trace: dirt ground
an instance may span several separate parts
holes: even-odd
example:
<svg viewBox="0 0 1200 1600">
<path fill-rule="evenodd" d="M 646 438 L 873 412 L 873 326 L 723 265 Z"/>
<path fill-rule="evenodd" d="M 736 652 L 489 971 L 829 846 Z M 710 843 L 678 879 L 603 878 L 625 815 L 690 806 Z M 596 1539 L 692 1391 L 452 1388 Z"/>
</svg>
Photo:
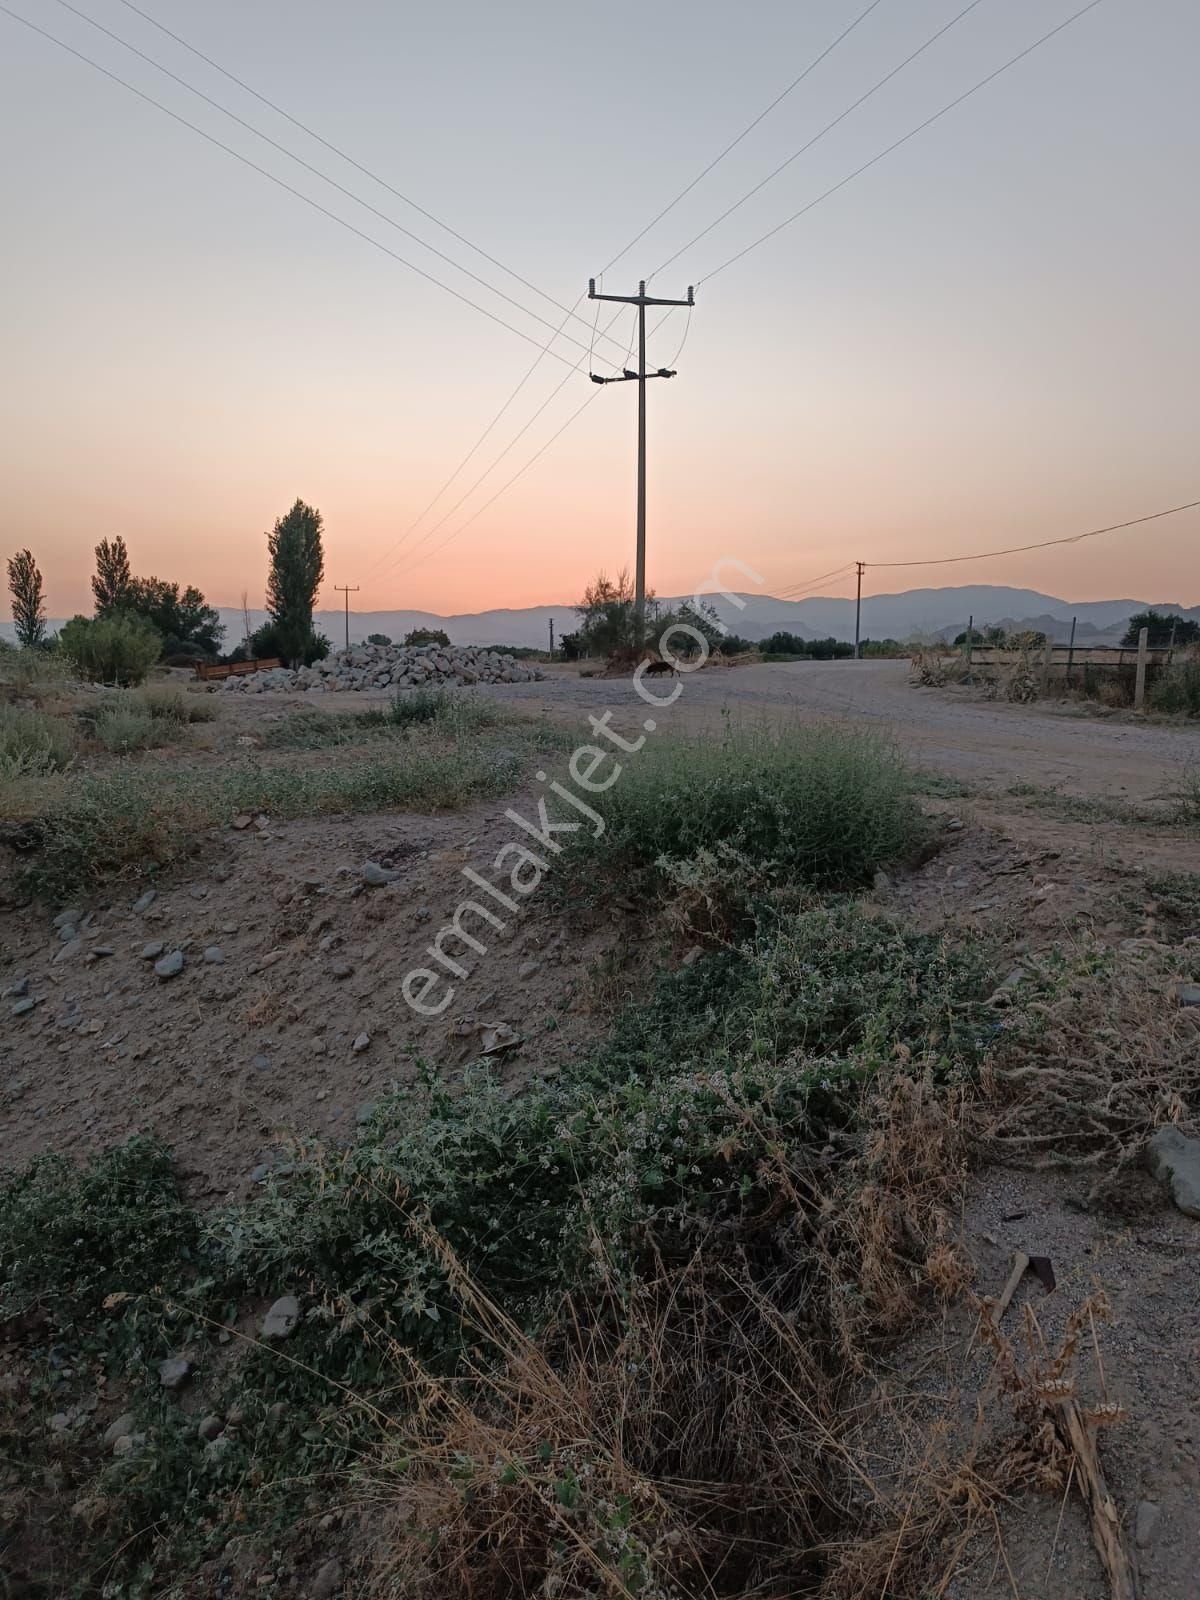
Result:
<svg viewBox="0 0 1200 1600">
<path fill-rule="evenodd" d="M 70 908 L 78 940 L 64 940 L 47 907 L 0 913 L 5 986 L 25 980 L 42 1002 L 28 1015 L 0 1019 L 0 1111 L 5 1165 L 51 1149 L 79 1155 L 148 1129 L 176 1145 L 189 1189 L 212 1202 L 245 1195 L 286 1157 L 294 1136 L 347 1141 L 379 1092 L 410 1080 L 422 1058 L 448 1072 L 477 1057 L 490 1030 L 505 1024 L 521 1042 L 496 1057 L 513 1089 L 587 1045 L 660 947 L 631 907 L 555 906 L 544 888 L 477 960 L 444 1016 L 422 1021 L 401 997 L 403 977 L 464 896 L 463 866 L 485 867 L 514 833 L 507 807 L 531 812 L 537 790 L 439 817 L 394 813 L 220 828 L 186 869 L 161 877 L 147 905 L 142 882 L 122 883 L 96 903 Z M 659 731 L 715 732 L 727 717 L 843 721 L 889 734 L 916 764 L 969 784 L 969 796 L 926 802 L 947 821 L 944 849 L 920 866 L 877 884 L 874 898 L 928 926 L 989 923 L 1008 929 L 1013 954 L 1073 939 L 1082 925 L 1109 941 L 1166 936 L 1145 873 L 1200 870 L 1200 842 L 1118 821 L 1068 820 L 1024 805 L 1006 792 L 1016 782 L 1053 786 L 1086 799 L 1152 801 L 1200 760 L 1200 731 L 976 701 L 909 687 L 904 661 L 760 665 L 703 672 L 654 689 L 680 698 L 652 715 Z M 1200 1518 L 1200 1227 L 1153 1193 L 1135 1229 L 1080 1211 L 1070 1178 L 991 1169 L 972 1182 L 961 1233 L 981 1293 L 999 1292 L 1013 1248 L 1052 1256 L 1061 1288 L 1038 1311 L 1048 1330 L 1095 1284 L 1109 1292 L 1115 1325 L 1103 1335 L 1108 1388 L 1126 1401 L 1130 1419 L 1104 1436 L 1105 1461 L 1123 1517 L 1145 1537 L 1139 1552 L 1148 1597 L 1179 1600 L 1195 1595 Z M 967 1552 L 947 1594 L 963 1600 L 1090 1600 L 1108 1593 L 1078 1500 L 1026 1500 L 1005 1510 L 995 1539 Z M 475 689 L 589 733 L 587 718 L 613 710 L 613 726 L 629 737 L 650 714 L 626 680 L 581 679 L 574 670 L 553 669 L 545 682 Z M 962 1311 L 897 1359 L 922 1372 L 932 1415 L 969 1411 L 986 1385 L 987 1359 Z M 301 709 L 362 710 L 370 696 L 224 696 L 196 761 L 242 756 L 270 720 Z M 398 873 L 385 887 L 364 886 L 361 867 L 369 859 Z M 155 976 L 154 955 L 180 950 L 185 962 L 177 977 Z"/>
</svg>

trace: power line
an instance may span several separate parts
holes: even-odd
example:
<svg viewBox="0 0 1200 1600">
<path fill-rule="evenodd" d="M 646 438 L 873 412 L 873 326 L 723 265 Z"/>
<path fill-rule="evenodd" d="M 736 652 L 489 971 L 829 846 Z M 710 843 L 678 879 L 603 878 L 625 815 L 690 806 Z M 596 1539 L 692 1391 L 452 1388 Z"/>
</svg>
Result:
<svg viewBox="0 0 1200 1600">
<path fill-rule="evenodd" d="M 55 0 L 61 7 L 88 24 L 304 169 L 419 245 L 499 298 L 547 328 L 553 328 L 554 324 L 432 244 L 276 140 L 141 49 L 67 0 Z M 582 349 L 587 348 L 581 340 L 568 333 L 567 339 Z M 553 304 L 558 305 L 549 295 L 542 295 Z M 562 334 L 564 325 L 560 325 L 555 336 Z"/>
<path fill-rule="evenodd" d="M 410 571 L 443 549 L 463 532 L 535 464 L 601 393 L 600 388 L 593 388 L 582 403 L 535 453 L 486 501 L 444 540 L 401 571 L 403 573 Z"/>
<path fill-rule="evenodd" d="M 984 0 L 972 0 L 967 6 L 931 35 L 916 49 L 815 134 L 809 140 L 777 166 L 658 267 L 651 276 L 655 276 L 704 238 L 794 162 L 810 150 L 823 138 L 928 49 L 940 38 L 981 4 Z"/>
<path fill-rule="evenodd" d="M 811 210 L 866 171 L 895 150 L 936 121 L 960 104 L 980 89 L 989 83 L 1030 54 L 1039 47 L 1081 17 L 1100 3 L 1100 0 L 1089 0 L 1089 3 L 1085 5 L 1069 17 L 1062 23 L 1042 36 L 1016 55 L 1012 57 L 1001 66 L 984 78 L 980 80 L 969 89 L 928 118 L 901 138 L 891 144 L 869 161 L 863 164 L 837 183 L 832 186 L 806 205 L 806 206 L 758 240 L 748 246 L 736 256 L 732 257 L 722 265 L 707 275 L 707 278 L 700 281 L 706 281 L 738 260 L 757 246 L 757 244 L 764 242 L 792 222 L 796 220 L 802 215 Z M 436 546 L 424 556 L 420 558 L 421 562 L 429 556 L 441 549 L 469 525 L 470 522 L 476 520 L 473 515 L 469 520 L 451 534 L 447 540 Z M 844 569 L 838 569 L 831 573 L 823 575 L 810 581 L 815 584 L 824 581 L 826 579 L 841 575 L 842 570 L 846 572 L 850 571 L 854 564 L 850 563 Z M 581 406 L 567 421 L 563 426 L 553 437 L 549 443 L 553 443 L 565 428 L 570 425 L 585 407 Z M 515 482 L 525 469 L 522 469 L 522 472 L 515 475 L 509 482 Z M 487 503 L 487 505 L 494 503 L 494 499 L 499 497 L 494 495 Z M 503 455 L 507 453 L 506 449 L 497 460 L 502 459 Z M 612 320 L 607 326 L 612 327 Z M 537 454 L 544 454 L 544 449 Z M 527 465 L 533 465 L 531 460 Z M 616 260 L 621 258 L 619 256 L 613 259 Z M 726 148 L 731 149 L 732 145 Z M 539 363 L 535 362 L 534 367 Z M 661 267 L 657 270 L 661 271 Z"/>
<path fill-rule="evenodd" d="M 1038 48 L 1100 4 L 1102 0 L 1089 0 L 1089 3 L 1083 6 L 1069 17 L 1018 53 L 1010 58 L 999 67 L 965 91 L 957 97 L 900 138 L 836 183 L 832 185 L 798 211 L 755 241 L 733 256 L 698 281 L 705 282 L 735 263 L 770 238 L 817 206 L 853 181 L 897 149 L 952 110 L 962 103 L 972 95 L 993 81 L 998 77 L 1032 53 Z M 574 420 L 574 416 L 578 416 L 583 409 L 582 405 L 564 427 Z M 731 144 L 723 154 L 734 147 Z M 614 261 L 619 260 L 621 256 L 613 257 Z M 613 326 L 611 319 L 607 327 Z M 636 243 L 639 235 L 631 243 Z M 684 190 L 678 198 L 688 191 Z M 862 21 L 861 15 L 856 21 Z M 445 546 L 438 546 L 439 550 Z M 655 270 L 661 271 L 662 267 Z M 740 141 L 735 140 L 734 144 Z M 665 214 L 665 210 L 660 216 Z M 609 266 L 613 265 L 610 261 Z M 558 434 L 553 437 L 557 438 Z M 707 170 L 711 170 L 711 166 Z"/>
<path fill-rule="evenodd" d="M 867 563 L 873 569 L 890 569 L 920 566 L 955 564 L 986 559 L 1056 546 L 1069 545 L 1106 534 L 1124 530 L 1200 507 L 1200 500 L 1194 500 L 1127 521 L 1090 530 L 1072 535 L 1019 546 L 955 556 L 948 556 L 915 560 Z"/>
<path fill-rule="evenodd" d="M 377 239 L 205 130 L 74 47 L 0 2 L 0 12 L 26 27 L 100 73 L 304 203 L 408 269 L 528 343 L 539 345 L 538 338 L 518 328 L 393 250 Z M 568 357 L 562 356 L 547 345 L 542 351 L 569 366 L 573 365 Z"/>
<path fill-rule="evenodd" d="M 787 87 L 760 113 L 682 190 L 602 269 L 601 276 L 619 261 L 654 227 L 690 193 L 723 160 L 801 83 L 851 34 L 882 1 L 872 0 L 865 8 L 824 50 L 819 53 Z"/>
<path fill-rule="evenodd" d="M 874 10 L 882 0 L 871 0 L 870 4 L 822 51 L 728 144 L 648 223 L 620 250 L 600 272 L 599 278 L 619 261 L 660 221 L 708 175 Z M 568 319 L 575 315 L 584 296 L 580 293 L 561 325 L 478 438 L 425 508 L 401 535 L 381 560 L 386 561 L 401 547 L 415 528 L 451 485 L 501 419 L 529 380 Z M 606 338 L 620 315 L 616 312 L 600 335 Z M 627 365 L 632 353 L 632 338 L 622 366 Z M 506 448 L 493 464 L 493 469 L 507 452 Z M 508 448 L 526 431 L 527 423 Z M 544 402 L 534 416 L 540 415 L 548 402 Z M 553 399 L 561 387 L 561 383 L 548 398 Z M 662 318 L 654 331 L 662 326 Z M 132 0 L 122 0 L 128 6 Z"/>
<path fill-rule="evenodd" d="M 401 568 L 394 576 L 403 576 L 443 549 L 463 532 L 537 461 L 598 395 L 600 391 L 597 387 L 591 391 L 586 401 L 573 412 L 544 445 L 494 494 L 441 542 Z M 521 437 L 563 389 L 571 374 L 567 374 L 560 382 L 525 425 L 502 450 L 489 467 L 445 516 L 422 536 L 407 554 L 414 554 L 425 540 L 432 535 L 482 482 L 517 443 Z M 668 310 L 651 331 L 650 338 L 654 337 L 672 313 Z M 636 338 L 637 322 L 634 318 L 634 338 Z M 580 362 L 574 370 L 583 370 Z"/>
<path fill-rule="evenodd" d="M 488 262 L 561 311 L 567 310 L 560 302 L 452 227 L 307 124 L 300 120 L 145 11 L 129 0 L 118 0 L 121 4 L 241 89 L 397 198 Z"/>
<path fill-rule="evenodd" d="M 833 570 L 807 579 L 793 585 L 784 586 L 776 591 L 775 598 L 799 598 L 802 592 L 810 590 L 824 582 L 841 576 L 852 571 L 856 563 L 848 562 Z"/>
<path fill-rule="evenodd" d="M 909 131 L 757 239 L 697 281 L 697 285 L 708 281 L 731 266 L 898 149 L 1065 29 L 1100 4 L 1102 0 L 1089 0 L 1085 5 Z"/>
</svg>

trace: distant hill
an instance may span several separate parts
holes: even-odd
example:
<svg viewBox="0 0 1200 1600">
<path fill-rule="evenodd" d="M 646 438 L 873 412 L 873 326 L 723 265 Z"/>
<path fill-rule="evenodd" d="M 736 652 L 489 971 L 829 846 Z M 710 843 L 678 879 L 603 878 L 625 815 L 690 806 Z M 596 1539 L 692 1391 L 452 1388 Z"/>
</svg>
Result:
<svg viewBox="0 0 1200 1600">
<path fill-rule="evenodd" d="M 1001 586 L 978 585 L 920 589 L 863 598 L 862 635 L 871 638 L 951 637 L 964 630 L 973 616 L 975 627 L 1033 628 L 1065 641 L 1073 616 L 1077 618 L 1077 639 L 1093 644 L 1117 640 L 1131 615 L 1151 607 L 1200 622 L 1200 607 L 1186 608 L 1175 602 L 1126 599 L 1074 602 L 1034 591 Z M 455 643 L 502 644 L 540 648 L 549 645 L 549 621 L 554 620 L 556 640 L 578 625 L 572 604 L 444 615 L 423 611 L 351 612 L 350 642 L 362 641 L 370 633 L 382 633 L 397 641 L 414 628 L 442 628 Z M 743 636 L 757 641 L 780 629 L 809 637 L 854 638 L 854 600 L 849 598 L 815 597 L 794 601 L 763 595 L 739 595 L 743 608 L 726 601 L 714 601 L 724 623 Z M 345 615 L 337 609 L 317 612 L 315 625 L 338 646 L 344 641 Z M 236 646 L 245 631 L 241 609 L 220 608 L 227 650 Z M 265 611 L 250 611 L 252 628 L 265 620 Z M 13 638 L 11 623 L 0 623 L 0 637 Z M 664 598 L 659 601 L 664 608 L 677 602 Z M 62 625 L 60 620 L 49 623 L 52 630 Z"/>
</svg>

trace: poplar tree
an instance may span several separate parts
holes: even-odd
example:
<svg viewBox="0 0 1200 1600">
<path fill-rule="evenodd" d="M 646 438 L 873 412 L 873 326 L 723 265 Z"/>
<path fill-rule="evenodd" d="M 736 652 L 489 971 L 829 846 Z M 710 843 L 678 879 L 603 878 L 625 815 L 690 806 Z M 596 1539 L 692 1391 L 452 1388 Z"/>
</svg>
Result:
<svg viewBox="0 0 1200 1600">
<path fill-rule="evenodd" d="M 24 549 L 9 559 L 7 565 L 9 587 L 12 597 L 12 617 L 18 641 L 24 648 L 35 649 L 45 641 L 45 616 L 42 577 L 30 550 Z"/>
<path fill-rule="evenodd" d="M 287 514 L 275 522 L 273 531 L 267 535 L 270 564 L 266 596 L 267 609 L 274 624 L 281 654 L 291 664 L 307 661 L 317 650 L 312 619 L 317 595 L 323 575 L 322 517 L 318 510 L 297 499 Z"/>
</svg>

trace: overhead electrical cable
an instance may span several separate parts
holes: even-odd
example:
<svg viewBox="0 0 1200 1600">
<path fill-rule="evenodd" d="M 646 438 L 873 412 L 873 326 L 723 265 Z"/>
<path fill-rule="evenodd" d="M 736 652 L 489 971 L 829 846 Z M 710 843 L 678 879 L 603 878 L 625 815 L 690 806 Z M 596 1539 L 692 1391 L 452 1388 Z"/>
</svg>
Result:
<svg viewBox="0 0 1200 1600">
<path fill-rule="evenodd" d="M 0 2 L 0 12 L 52 43 L 166 115 L 299 200 L 419 276 L 528 343 L 539 346 L 539 338 L 517 327 L 398 253 L 376 238 L 205 130 L 79 50 Z M 542 352 L 573 368 L 577 365 L 548 346 L 541 347 Z"/>
<path fill-rule="evenodd" d="M 771 229 L 706 274 L 697 284 L 708 282 L 829 198 L 946 115 L 1099 5 L 1103 0 L 1089 0 L 1085 5 L 928 117 Z"/>
<path fill-rule="evenodd" d="M 656 268 L 651 278 L 660 273 L 698 243 L 764 188 L 921 55 L 984 1 L 971 0 L 969 4 L 932 34 L 919 46 L 840 113 L 733 203 L 688 242 Z"/>
<path fill-rule="evenodd" d="M 841 576 L 854 570 L 856 564 L 852 561 L 829 571 L 794 584 L 787 585 L 775 591 L 775 598 L 797 598 L 796 591 L 805 591 L 810 590 L 823 583 Z"/>
<path fill-rule="evenodd" d="M 907 133 L 820 194 L 791 216 L 706 275 L 700 282 L 706 282 L 739 260 L 759 245 L 825 201 L 956 107 L 1081 18 L 1100 4 L 1101 0 L 1090 1 L 1025 48 Z M 556 440 L 583 410 L 582 405 L 554 436 Z M 515 482 L 519 473 L 509 482 Z"/>
<path fill-rule="evenodd" d="M 600 279 L 693 190 L 797 87 L 828 57 L 882 1 L 872 0 L 792 81 L 608 262 L 598 275 Z M 581 292 L 562 324 L 474 443 L 422 512 L 414 519 L 385 553 L 368 571 L 373 572 L 400 550 L 417 526 L 452 484 L 499 422 L 534 373 L 567 319 L 575 315 L 584 297 Z M 600 334 L 606 338 L 620 316 L 619 310 L 608 321 Z M 627 366 L 632 353 L 633 338 L 621 367 Z M 559 392 L 561 384 L 552 392 L 551 399 Z M 132 8 L 130 0 L 121 0 Z M 545 402 L 535 415 L 545 409 Z M 580 416 L 583 407 L 574 414 Z"/>
<path fill-rule="evenodd" d="M 568 309 L 553 297 L 444 221 L 361 162 L 202 51 L 130 0 L 118 0 L 121 4 L 255 99 L 394 196 L 495 267 L 561 311 Z"/>
<path fill-rule="evenodd" d="M 1200 507 L 1200 500 L 1194 500 L 1127 521 L 1089 530 L 1076 534 L 1017 546 L 953 556 L 944 556 L 902 561 L 868 562 L 867 566 L 874 569 L 889 569 L 965 563 L 1058 546 L 1071 545 L 1103 535 L 1125 530 Z"/>
<path fill-rule="evenodd" d="M 870 4 L 849 23 L 838 36 L 808 64 L 716 157 L 633 237 L 602 269 L 605 273 L 619 261 L 690 193 L 791 93 L 876 9 L 882 0 L 871 0 Z"/>
<path fill-rule="evenodd" d="M 67 0 L 55 0 L 58 5 L 94 28 L 301 167 L 358 205 L 488 291 L 545 327 L 554 329 L 553 322 L 534 311 L 405 226 L 205 92 Z M 555 337 L 562 336 L 581 349 L 590 348 L 582 340 L 564 332 L 564 324 L 555 329 Z"/>
</svg>

